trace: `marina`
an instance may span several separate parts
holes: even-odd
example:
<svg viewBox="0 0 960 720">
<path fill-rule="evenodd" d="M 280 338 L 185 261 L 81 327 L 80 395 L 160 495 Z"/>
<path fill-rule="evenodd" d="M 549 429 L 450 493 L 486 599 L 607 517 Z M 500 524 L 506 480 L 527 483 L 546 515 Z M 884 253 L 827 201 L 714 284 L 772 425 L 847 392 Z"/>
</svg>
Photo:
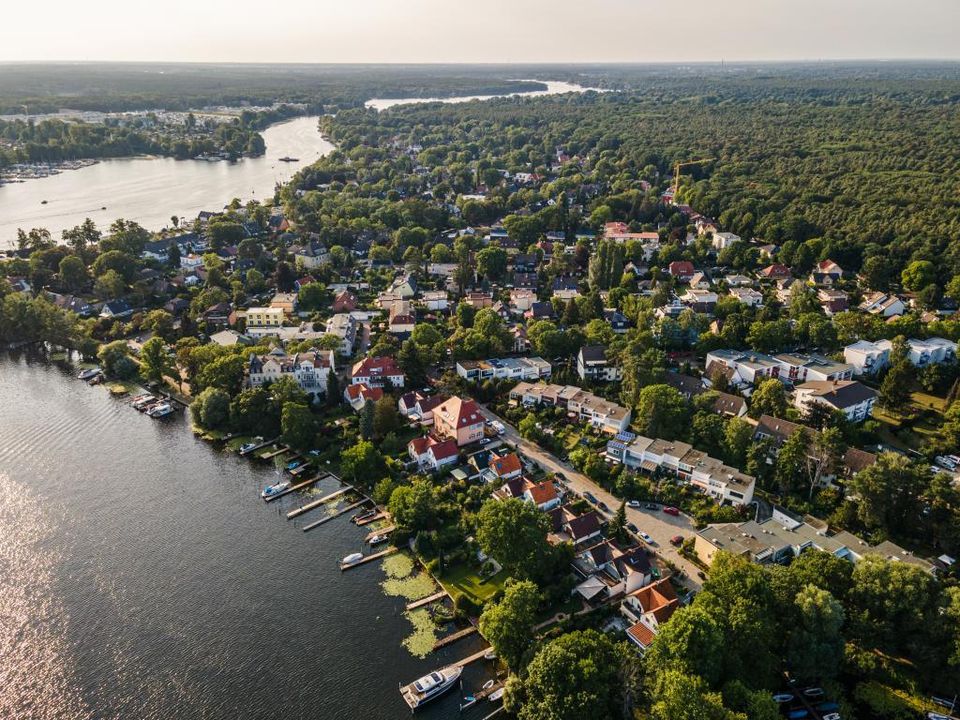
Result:
<svg viewBox="0 0 960 720">
<path fill-rule="evenodd" d="M 348 562 L 345 558 L 339 565 L 341 571 L 345 571 L 374 561 L 395 553 L 399 552 L 399 548 L 391 547 L 383 551 L 362 557 L 358 559 L 354 559 Z"/>
<path fill-rule="evenodd" d="M 287 513 L 287 520 L 292 519 L 312 510 L 354 489 L 348 485 L 340 489 L 307 504 L 299 507 Z"/>
<path fill-rule="evenodd" d="M 303 526 L 303 531 L 306 532 L 329 522 L 344 514 L 345 514 L 369 501 L 367 499 L 363 499 L 338 510 L 323 518 L 307 525 Z"/>
<path fill-rule="evenodd" d="M 291 486 L 284 490 L 264 497 L 265 502 L 270 502 L 311 486 L 319 481 L 329 478 L 333 478 L 334 476 L 327 474 L 319 474 L 311 478 L 298 484 Z"/>
</svg>

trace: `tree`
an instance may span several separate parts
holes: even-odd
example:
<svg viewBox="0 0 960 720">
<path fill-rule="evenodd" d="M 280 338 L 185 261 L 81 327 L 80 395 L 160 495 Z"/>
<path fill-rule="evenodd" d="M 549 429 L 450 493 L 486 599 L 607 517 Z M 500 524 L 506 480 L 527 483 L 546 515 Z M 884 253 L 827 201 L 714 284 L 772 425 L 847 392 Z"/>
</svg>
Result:
<svg viewBox="0 0 960 720">
<path fill-rule="evenodd" d="M 167 259 L 167 265 L 172 268 L 179 268 L 181 264 L 181 252 L 179 247 L 175 242 L 171 242 L 168 248 Z"/>
<path fill-rule="evenodd" d="M 902 411 L 907 405 L 911 398 L 910 390 L 914 374 L 913 367 L 908 361 L 902 360 L 891 364 L 884 377 L 880 387 L 878 400 L 879 404 L 891 410 Z"/>
<path fill-rule="evenodd" d="M 224 390 L 214 387 L 208 387 L 198 394 L 191 405 L 191 413 L 195 421 L 200 427 L 213 430 L 224 426 L 230 417 L 230 397 Z"/>
<path fill-rule="evenodd" d="M 533 582 L 508 579 L 505 585 L 503 596 L 499 602 L 487 606 L 479 618 L 480 633 L 490 642 L 497 654 L 513 672 L 519 671 L 524 653 L 530 646 L 541 596 L 537 587 Z"/>
<path fill-rule="evenodd" d="M 671 617 L 670 622 L 662 626 L 647 654 L 647 666 L 658 668 L 659 672 L 673 671 L 701 677 L 712 686 L 718 682 L 722 672 L 725 639 L 723 629 L 716 618 L 700 604 L 696 604 L 680 609 Z"/>
<path fill-rule="evenodd" d="M 753 439 L 754 429 L 752 425 L 742 418 L 733 418 L 727 421 L 724 432 L 724 452 L 726 461 L 731 465 L 738 468 L 746 466 L 747 454 Z"/>
<path fill-rule="evenodd" d="M 306 449 L 312 444 L 316 434 L 316 421 L 308 406 L 300 403 L 288 402 L 282 406 L 281 421 L 281 430 L 284 441 L 288 446 L 298 449 Z"/>
<path fill-rule="evenodd" d="M 160 336 L 151 337 L 142 347 L 140 354 L 140 368 L 141 376 L 149 383 L 162 384 L 166 375 L 171 374 L 176 374 L 172 359 L 167 351 L 166 344 Z"/>
<path fill-rule="evenodd" d="M 246 388 L 234 398 L 230 406 L 230 419 L 232 428 L 237 432 L 265 437 L 274 437 L 280 433 L 279 415 L 268 390 L 262 387 Z"/>
<path fill-rule="evenodd" d="M 382 456 L 371 442 L 365 440 L 359 442 L 343 451 L 340 457 L 340 467 L 341 477 L 349 483 L 355 483 L 366 484 L 371 482 L 377 477 L 382 464 Z"/>
<path fill-rule="evenodd" d="M 215 387 L 225 391 L 230 396 L 236 395 L 241 390 L 244 376 L 245 360 L 240 354 L 228 354 L 219 356 L 205 365 L 196 376 L 192 378 L 193 389 L 205 389 L 211 387 Z"/>
<path fill-rule="evenodd" d="M 930 260 L 919 260 L 910 263 L 901 274 L 901 282 L 906 289 L 914 291 L 918 291 L 931 284 L 935 284 L 937 279 L 937 270 L 935 265 Z"/>
<path fill-rule="evenodd" d="M 397 431 L 400 427 L 400 418 L 395 400 L 390 395 L 384 395 L 374 404 L 373 427 L 373 433 L 374 437 L 381 439 L 391 432 Z"/>
<path fill-rule="evenodd" d="M 639 394 L 634 421 L 642 433 L 655 438 L 674 439 L 683 435 L 686 426 L 688 410 L 685 398 L 674 388 L 665 384 L 655 384 L 643 388 Z"/>
<path fill-rule="evenodd" d="M 844 621 L 844 610 L 839 601 L 828 591 L 808 584 L 796 596 L 797 621 L 792 630 L 787 645 L 787 657 L 791 667 L 792 674 L 805 684 L 820 681 L 830 682 L 836 678 L 843 655 L 844 639 L 841 631 Z"/>
<path fill-rule="evenodd" d="M 725 707 L 721 693 L 711 691 L 702 678 L 675 670 L 669 670 L 656 673 L 656 685 L 653 694 L 654 701 L 651 710 L 651 720 L 746 720 L 747 716 L 734 713 Z"/>
<path fill-rule="evenodd" d="M 491 281 L 499 281 L 505 276 L 507 267 L 507 256 L 506 251 L 498 247 L 491 246 L 483 249 L 476 254 L 476 266 L 477 272 Z"/>
<path fill-rule="evenodd" d="M 780 418 L 786 414 L 788 404 L 784 385 L 778 380 L 771 378 L 758 383 L 750 398 L 749 413 L 751 417 L 758 418 L 764 414 Z"/>
<path fill-rule="evenodd" d="M 541 433 L 539 428 L 537 419 L 535 413 L 529 412 L 521 420 L 518 425 L 518 431 L 523 438 L 534 441 L 538 441 L 541 437 Z"/>
<path fill-rule="evenodd" d="M 804 481 L 806 468 L 806 458 L 810 441 L 807 428 L 801 428 L 790 436 L 783 444 L 777 454 L 775 476 L 778 483 L 781 495 L 785 498 L 792 492 L 796 491 Z"/>
<path fill-rule="evenodd" d="M 365 440 L 371 440 L 374 436 L 374 427 L 375 405 L 371 400 L 367 400 L 361 408 L 359 420 L 359 432 L 361 437 Z"/>
<path fill-rule="evenodd" d="M 403 485 L 393 490 L 390 496 L 388 507 L 395 525 L 403 533 L 409 535 L 415 535 L 421 531 L 430 529 L 438 525 L 439 499 L 436 489 L 428 479 L 421 477 L 413 479 L 410 485 Z"/>
<path fill-rule="evenodd" d="M 300 289 L 298 295 L 298 306 L 306 311 L 314 311 L 319 309 L 325 305 L 327 293 L 323 284 L 314 282 L 303 285 Z"/>
<path fill-rule="evenodd" d="M 521 693 L 523 697 L 517 717 L 521 720 L 612 720 L 621 717 L 618 701 L 622 684 L 619 672 L 621 661 L 620 652 L 607 636 L 594 630 L 585 630 L 568 633 L 552 640 L 540 649 L 527 668 L 527 676 L 522 686 L 512 685 L 507 692 Z"/>
<path fill-rule="evenodd" d="M 114 270 L 109 270 L 95 280 L 94 291 L 99 298 L 112 299 L 122 296 L 126 288 L 126 284 L 122 277 Z"/>
<path fill-rule="evenodd" d="M 482 507 L 478 515 L 477 539 L 483 551 L 497 560 L 508 574 L 519 579 L 534 579 L 542 577 L 543 558 L 550 555 L 550 547 L 546 539 L 549 528 L 547 518 L 534 505 L 515 498 L 504 501 L 488 500 Z"/>
<path fill-rule="evenodd" d="M 60 260 L 58 271 L 58 279 L 62 287 L 70 292 L 77 292 L 83 289 L 89 281 L 89 277 L 85 266 L 82 260 L 78 257 L 74 255 L 69 255 Z"/>
<path fill-rule="evenodd" d="M 97 354 L 101 366 L 104 372 L 109 376 L 125 379 L 133 377 L 138 372 L 138 367 L 129 354 L 129 348 L 125 341 L 119 340 L 101 346 Z"/>
<path fill-rule="evenodd" d="M 166 311 L 161 309 L 155 309 L 147 313 L 141 323 L 141 328 L 151 332 L 165 341 L 170 342 L 175 338 L 176 330 L 174 324 L 174 319 L 172 315 Z"/>
<path fill-rule="evenodd" d="M 621 502 L 609 526 L 609 534 L 614 538 L 620 542 L 624 542 L 628 538 L 626 525 L 627 521 L 625 500 Z"/>
<path fill-rule="evenodd" d="M 90 218 L 86 218 L 83 223 L 73 228 L 62 231 L 62 238 L 66 244 L 72 248 L 74 252 L 79 255 L 83 255 L 89 247 L 98 244 L 102 236 L 95 224 Z"/>
<path fill-rule="evenodd" d="M 911 462 L 906 456 L 890 452 L 880 454 L 875 464 L 860 471 L 848 480 L 848 490 L 858 498 L 857 510 L 859 519 L 869 528 L 890 532 L 903 527 L 905 522 L 915 522 L 919 512 L 919 499 L 930 483 L 929 472 L 925 467 Z"/>
<path fill-rule="evenodd" d="M 833 473 L 840 463 L 845 447 L 842 433 L 837 427 L 828 427 L 815 435 L 812 442 L 808 444 L 807 452 L 804 458 L 809 486 L 808 499 L 812 499 L 814 489 L 820 485 L 824 476 Z"/>
</svg>

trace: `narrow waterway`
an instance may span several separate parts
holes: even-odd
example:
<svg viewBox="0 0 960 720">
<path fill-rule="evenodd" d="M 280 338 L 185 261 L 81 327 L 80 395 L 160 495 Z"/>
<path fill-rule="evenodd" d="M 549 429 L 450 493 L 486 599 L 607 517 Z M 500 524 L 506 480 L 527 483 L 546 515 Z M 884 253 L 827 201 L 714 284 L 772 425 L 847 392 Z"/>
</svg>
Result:
<svg viewBox="0 0 960 720">
<path fill-rule="evenodd" d="M 302 530 L 322 509 L 290 522 L 281 515 L 301 502 L 295 495 L 267 505 L 258 496 L 263 486 L 276 480 L 274 469 L 216 449 L 192 436 L 185 416 L 153 421 L 103 389 L 77 381 L 68 368 L 24 356 L 0 356 L 0 691 L 0 717 L 22 720 L 216 718 L 409 718 L 396 687 L 477 649 L 469 640 L 420 660 L 402 646 L 414 629 L 403 614 L 405 599 L 384 594 L 385 573 L 379 562 L 342 574 L 336 560 L 361 549 L 364 532 L 344 516 L 306 534 Z M 458 717 L 459 693 L 455 691 L 417 715 L 431 720 Z M 477 720 L 493 710 L 487 702 L 464 713 L 465 720 Z M 479 686 L 481 666 L 466 672 L 466 689 Z"/>
<path fill-rule="evenodd" d="M 298 118 L 271 126 L 262 132 L 266 145 L 266 155 L 256 158 L 245 158 L 236 162 L 214 162 L 165 158 L 138 158 L 105 160 L 89 167 L 26 182 L 0 185 L 0 249 L 14 247 L 18 228 L 46 227 L 58 241 L 62 230 L 74 227 L 89 216 L 104 230 L 117 218 L 134 220 L 153 232 L 170 225 L 173 214 L 192 222 L 201 210 L 219 211 L 234 198 L 260 200 L 272 197 L 276 184 L 286 182 L 300 168 L 330 152 L 335 147 L 320 136 L 317 116 Z M 296 162 L 281 162 L 282 157 L 296 158 Z"/>
<path fill-rule="evenodd" d="M 365 107 L 380 110 L 384 110 L 394 106 L 421 103 L 437 102 L 451 104 L 467 102 L 475 100 L 486 100 L 501 97 L 537 97 L 556 94 L 585 92 L 589 90 L 600 92 L 605 91 L 592 88 L 587 88 L 576 84 L 558 81 L 535 80 L 530 82 L 541 82 L 548 87 L 544 90 L 513 93 L 508 95 L 482 95 L 441 98 L 420 98 L 416 97 L 394 98 L 375 98 L 365 102 Z"/>
</svg>

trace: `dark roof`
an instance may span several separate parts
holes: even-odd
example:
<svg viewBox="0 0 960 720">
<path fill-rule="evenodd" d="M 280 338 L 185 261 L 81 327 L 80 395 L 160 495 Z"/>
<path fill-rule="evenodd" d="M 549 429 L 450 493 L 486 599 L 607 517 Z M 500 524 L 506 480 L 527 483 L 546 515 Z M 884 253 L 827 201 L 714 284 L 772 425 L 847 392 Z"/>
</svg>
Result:
<svg viewBox="0 0 960 720">
<path fill-rule="evenodd" d="M 871 388 L 857 381 L 832 382 L 828 381 L 811 381 L 798 386 L 798 390 L 814 390 L 814 396 L 822 399 L 838 409 L 842 409 L 855 406 L 877 396 L 877 392 Z"/>
<path fill-rule="evenodd" d="M 866 468 L 871 466 L 876 463 L 877 457 L 875 454 L 855 448 L 848 448 L 843 459 L 843 463 L 849 474 L 855 474 Z"/>
<path fill-rule="evenodd" d="M 589 511 L 583 515 L 569 520 L 567 524 L 571 535 L 575 541 L 589 536 L 597 532 L 600 528 L 600 524 L 597 515 L 594 511 Z"/>
<path fill-rule="evenodd" d="M 795 433 L 803 428 L 802 425 L 788 421 L 764 414 L 759 420 L 753 437 L 757 439 L 759 434 L 763 434 L 774 438 L 778 445 L 784 442 Z"/>
<path fill-rule="evenodd" d="M 583 358 L 584 362 L 602 362 L 606 360 L 606 348 L 601 345 L 590 345 L 581 347 L 580 352 Z"/>
</svg>

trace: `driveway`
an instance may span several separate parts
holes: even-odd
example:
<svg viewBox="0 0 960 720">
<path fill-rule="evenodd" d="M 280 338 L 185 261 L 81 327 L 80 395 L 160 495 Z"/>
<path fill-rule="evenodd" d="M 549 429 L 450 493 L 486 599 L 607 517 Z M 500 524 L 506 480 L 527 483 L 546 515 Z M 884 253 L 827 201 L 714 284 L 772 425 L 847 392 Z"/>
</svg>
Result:
<svg viewBox="0 0 960 720">
<path fill-rule="evenodd" d="M 626 507 L 627 519 L 653 539 L 652 549 L 662 558 L 666 559 L 685 572 L 687 576 L 678 578 L 685 587 L 699 591 L 701 586 L 697 577 L 698 567 L 681 556 L 669 540 L 674 536 L 681 535 L 685 538 L 693 536 L 695 532 L 692 519 L 684 514 L 674 516 L 658 511 Z M 616 497 L 567 463 L 561 461 L 535 444 L 522 438 L 516 429 L 484 406 L 480 405 L 481 411 L 487 419 L 500 421 L 505 427 L 503 438 L 518 448 L 523 454 L 549 472 L 562 473 L 569 488 L 581 495 L 588 491 L 610 509 L 605 513 L 597 508 L 599 513 L 609 518 L 613 516 L 622 499 Z"/>
</svg>

